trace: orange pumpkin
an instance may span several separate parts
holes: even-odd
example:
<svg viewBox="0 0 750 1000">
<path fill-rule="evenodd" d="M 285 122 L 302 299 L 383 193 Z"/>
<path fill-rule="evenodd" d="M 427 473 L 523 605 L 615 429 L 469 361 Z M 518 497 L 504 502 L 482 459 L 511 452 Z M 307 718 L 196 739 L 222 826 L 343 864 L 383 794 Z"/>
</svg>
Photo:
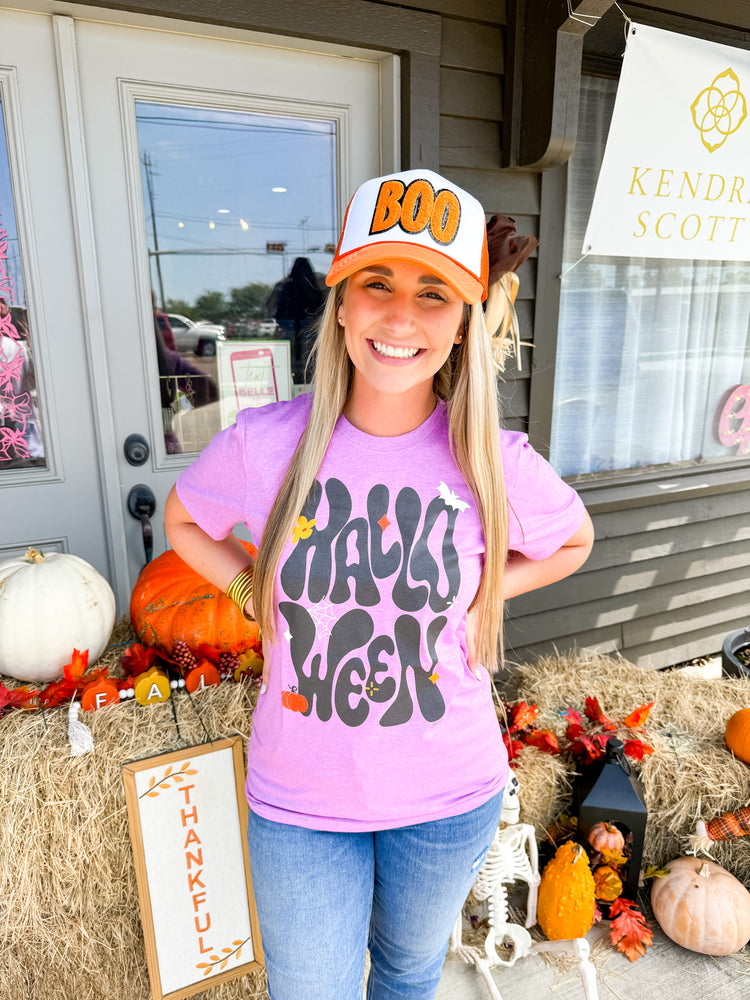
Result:
<svg viewBox="0 0 750 1000">
<path fill-rule="evenodd" d="M 539 887 L 538 898 L 538 922 L 545 936 L 551 940 L 571 939 L 584 936 L 592 926 L 595 909 L 595 884 L 584 849 L 578 844 L 567 842 L 559 846 L 554 857 L 545 867 Z"/>
<path fill-rule="evenodd" d="M 598 822 L 591 827 L 588 836 L 588 842 L 594 850 L 598 852 L 611 851 L 622 851 L 625 841 L 622 833 L 615 825 L 608 822 Z"/>
<path fill-rule="evenodd" d="M 595 895 L 596 899 L 608 902 L 612 902 L 622 894 L 623 886 L 620 876 L 615 869 L 607 865 L 603 865 L 596 868 L 593 873 L 595 888 Z"/>
<path fill-rule="evenodd" d="M 750 708 L 743 708 L 732 715 L 726 724 L 725 739 L 727 746 L 734 755 L 746 763 L 750 763 Z"/>
<path fill-rule="evenodd" d="M 295 690 L 282 692 L 282 705 L 294 712 L 304 713 L 308 707 L 308 702 L 307 698 L 299 693 Z"/>
<path fill-rule="evenodd" d="M 203 643 L 222 652 L 241 653 L 259 645 L 259 631 L 256 623 L 248 621 L 225 594 L 190 568 L 173 550 L 169 550 L 148 563 L 137 580 L 131 596 L 130 609 L 131 622 L 141 641 L 147 645 L 155 645 L 168 656 L 172 655 L 177 640 L 184 640 L 190 649 L 195 650 Z M 244 546 L 253 557 L 256 551 L 253 545 L 243 542 Z"/>
</svg>

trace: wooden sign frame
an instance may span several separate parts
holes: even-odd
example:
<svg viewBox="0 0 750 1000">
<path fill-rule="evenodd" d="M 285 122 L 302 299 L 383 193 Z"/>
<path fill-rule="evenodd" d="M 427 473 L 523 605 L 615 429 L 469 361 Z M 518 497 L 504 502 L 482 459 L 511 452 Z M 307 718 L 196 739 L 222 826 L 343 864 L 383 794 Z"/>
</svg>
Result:
<svg viewBox="0 0 750 1000">
<path fill-rule="evenodd" d="M 153 1000 L 179 1000 L 263 967 L 264 963 L 257 913 L 253 894 L 247 839 L 247 805 L 244 788 L 244 756 L 241 738 L 235 736 L 124 764 L 123 777 L 147 960 Z"/>
</svg>

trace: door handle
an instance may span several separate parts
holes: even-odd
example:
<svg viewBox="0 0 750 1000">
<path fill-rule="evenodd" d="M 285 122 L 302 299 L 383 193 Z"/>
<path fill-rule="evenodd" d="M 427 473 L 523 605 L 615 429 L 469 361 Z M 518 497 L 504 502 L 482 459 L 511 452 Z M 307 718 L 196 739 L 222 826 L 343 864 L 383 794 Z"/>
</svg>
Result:
<svg viewBox="0 0 750 1000">
<path fill-rule="evenodd" d="M 153 554 L 153 528 L 150 520 L 156 509 L 156 500 L 153 492 L 150 487 L 144 484 L 138 484 L 130 490 L 127 500 L 127 507 L 130 514 L 141 522 L 144 549 L 146 564 L 151 561 Z"/>
</svg>

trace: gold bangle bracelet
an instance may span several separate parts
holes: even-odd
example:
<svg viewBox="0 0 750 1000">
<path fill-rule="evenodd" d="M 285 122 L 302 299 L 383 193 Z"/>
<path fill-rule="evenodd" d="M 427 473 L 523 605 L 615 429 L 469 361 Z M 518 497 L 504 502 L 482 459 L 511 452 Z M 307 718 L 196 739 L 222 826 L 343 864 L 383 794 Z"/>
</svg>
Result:
<svg viewBox="0 0 750 1000">
<path fill-rule="evenodd" d="M 246 568 L 241 571 L 231 582 L 227 588 L 226 593 L 227 597 L 237 606 L 245 618 L 249 620 L 255 620 L 246 614 L 244 608 L 248 601 L 252 599 L 253 593 L 254 571 L 254 564 L 249 564 Z"/>
</svg>

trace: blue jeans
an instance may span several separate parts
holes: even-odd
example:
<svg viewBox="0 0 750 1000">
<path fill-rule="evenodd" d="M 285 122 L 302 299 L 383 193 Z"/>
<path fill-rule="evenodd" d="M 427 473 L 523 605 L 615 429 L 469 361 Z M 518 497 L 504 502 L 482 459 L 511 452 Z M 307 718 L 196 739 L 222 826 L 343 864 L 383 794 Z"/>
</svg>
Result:
<svg viewBox="0 0 750 1000">
<path fill-rule="evenodd" d="M 371 966 L 366 995 L 369 1000 L 414 999 L 431 1000 L 437 990 L 450 933 L 493 838 L 500 818 L 502 791 L 485 804 L 463 815 L 389 830 L 349 833 L 316 831 L 266 820 L 250 811 L 248 831 L 252 877 L 261 930 L 271 1000 L 361 1000 L 366 947 L 370 948 Z"/>
</svg>

